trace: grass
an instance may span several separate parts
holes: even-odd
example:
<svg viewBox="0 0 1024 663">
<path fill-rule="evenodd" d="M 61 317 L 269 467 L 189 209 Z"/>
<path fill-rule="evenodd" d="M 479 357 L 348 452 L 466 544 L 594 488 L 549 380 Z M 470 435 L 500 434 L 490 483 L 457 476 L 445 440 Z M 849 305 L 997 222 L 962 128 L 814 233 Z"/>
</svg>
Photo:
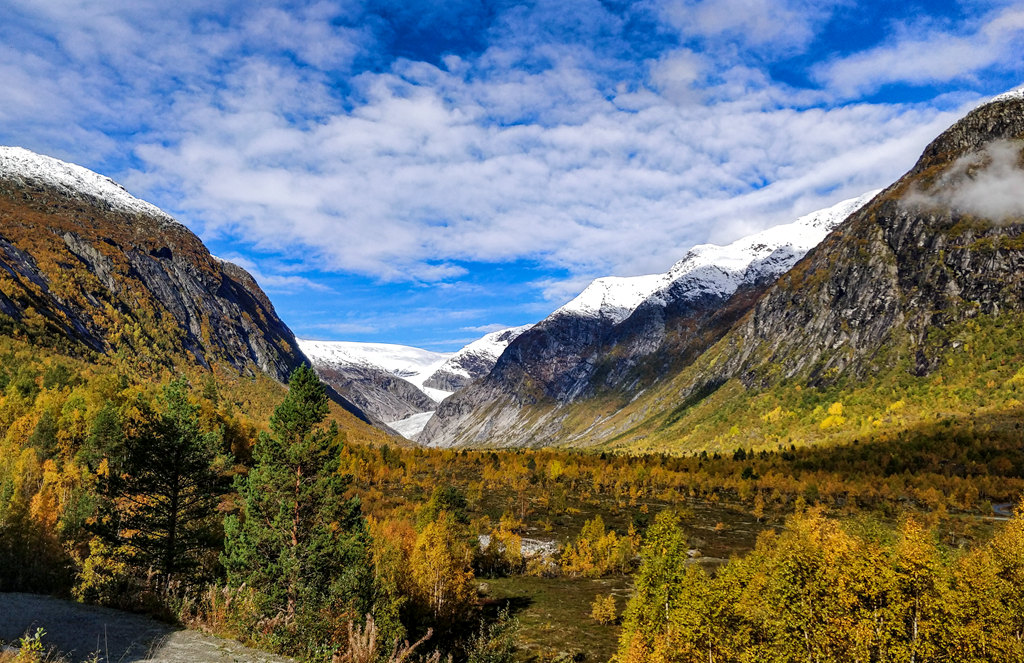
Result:
<svg viewBox="0 0 1024 663">
<path fill-rule="evenodd" d="M 620 629 L 619 624 L 601 625 L 590 617 L 592 603 L 598 595 L 613 594 L 616 598 L 616 608 L 620 614 L 624 609 L 631 589 L 629 577 L 620 576 L 610 578 L 590 579 L 518 577 L 482 580 L 481 586 L 485 589 L 487 607 L 496 610 L 507 607 L 520 624 L 519 639 L 522 661 L 546 661 L 560 658 L 581 661 L 608 661 L 616 651 Z"/>
<path fill-rule="evenodd" d="M 501 578 L 480 578 L 485 610 L 495 613 L 507 607 L 520 624 L 519 640 L 521 661 L 571 660 L 599 662 L 608 661 L 616 651 L 620 629 L 619 624 L 601 625 L 590 616 L 595 597 L 611 594 L 615 597 L 617 614 L 622 615 L 632 589 L 630 576 L 618 576 L 596 579 L 559 577 L 549 578 L 516 576 Z M 686 499 L 685 510 L 688 514 L 684 520 L 690 533 L 691 544 L 698 548 L 711 566 L 730 556 L 744 554 L 753 548 L 757 535 L 772 524 L 759 523 L 751 516 L 726 506 Z M 565 541 L 575 537 L 585 519 L 601 514 L 610 527 L 623 531 L 629 519 L 646 503 L 650 517 L 669 505 L 652 500 L 621 508 L 612 500 L 592 500 L 585 503 L 574 501 L 573 513 L 554 519 L 555 526 L 552 532 L 530 532 L 526 535 Z"/>
</svg>

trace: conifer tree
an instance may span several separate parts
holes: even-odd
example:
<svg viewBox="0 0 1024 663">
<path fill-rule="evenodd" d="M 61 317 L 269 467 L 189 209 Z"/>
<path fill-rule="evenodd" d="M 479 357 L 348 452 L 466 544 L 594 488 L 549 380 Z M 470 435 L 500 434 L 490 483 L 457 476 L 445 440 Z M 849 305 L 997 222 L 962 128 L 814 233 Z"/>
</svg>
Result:
<svg viewBox="0 0 1024 663">
<path fill-rule="evenodd" d="M 336 424 L 321 425 L 329 411 L 325 388 L 311 369 L 304 365 L 291 374 L 288 394 L 270 419 L 271 434 L 260 434 L 254 450 L 254 467 L 237 485 L 242 502 L 242 512 L 225 520 L 226 544 L 222 560 L 227 570 L 229 583 L 237 587 L 244 583 L 255 591 L 262 614 L 270 616 L 283 615 L 289 628 L 308 617 L 312 623 L 321 609 L 332 607 L 338 610 L 353 609 L 356 615 L 366 614 L 372 579 L 368 562 L 368 537 L 358 498 L 345 498 L 344 494 L 353 477 L 339 475 L 339 434 Z"/>
<path fill-rule="evenodd" d="M 167 385 L 162 394 L 163 411 L 145 434 L 127 439 L 122 467 L 111 480 L 110 488 L 117 516 L 110 522 L 117 529 L 104 531 L 134 552 L 131 561 L 139 569 L 154 569 L 168 579 L 198 567 L 202 556 L 217 545 L 216 508 L 219 495 L 217 474 L 213 468 L 220 437 L 215 433 L 204 433 L 200 427 L 197 407 L 189 401 L 185 379 L 178 379 Z"/>
</svg>

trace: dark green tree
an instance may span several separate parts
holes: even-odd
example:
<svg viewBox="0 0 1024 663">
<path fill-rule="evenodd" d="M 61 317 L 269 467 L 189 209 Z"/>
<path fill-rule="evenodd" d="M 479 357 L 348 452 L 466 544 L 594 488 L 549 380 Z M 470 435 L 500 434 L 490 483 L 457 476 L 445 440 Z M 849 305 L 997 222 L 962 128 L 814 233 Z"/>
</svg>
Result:
<svg viewBox="0 0 1024 663">
<path fill-rule="evenodd" d="M 260 434 L 254 450 L 254 465 L 246 477 L 236 483 L 242 502 L 241 514 L 227 517 L 225 553 L 222 558 L 231 585 L 246 585 L 255 591 L 261 613 L 268 616 L 283 615 L 287 626 L 309 638 L 317 628 L 325 611 L 348 611 L 352 616 L 368 613 L 373 579 L 368 560 L 369 542 L 359 500 L 344 495 L 353 477 L 339 474 L 340 435 L 336 425 L 322 426 L 329 409 L 325 388 L 311 369 L 304 365 L 292 372 L 287 396 L 270 419 L 271 434 Z"/>
<path fill-rule="evenodd" d="M 33 432 L 29 438 L 29 444 L 36 449 L 42 458 L 52 458 L 57 449 L 57 436 L 59 428 L 57 419 L 49 408 L 43 412 L 43 413 Z"/>
<path fill-rule="evenodd" d="M 119 471 L 124 462 L 126 451 L 125 437 L 121 420 L 117 406 L 112 402 L 108 400 L 99 411 L 91 424 L 89 435 L 77 454 L 78 460 L 87 465 L 90 469 L 95 470 L 103 459 L 107 459 L 109 466 Z"/>
<path fill-rule="evenodd" d="M 110 521 L 117 530 L 106 532 L 117 537 L 133 551 L 132 564 L 141 569 L 155 569 L 167 579 L 195 570 L 218 542 L 216 508 L 221 492 L 220 475 L 214 468 L 219 441 L 218 434 L 203 432 L 200 427 L 197 406 L 189 402 L 186 380 L 178 379 L 165 386 L 161 399 L 162 410 L 146 434 L 125 440 L 124 456 L 121 468 L 111 480 L 110 489 L 116 517 Z"/>
</svg>

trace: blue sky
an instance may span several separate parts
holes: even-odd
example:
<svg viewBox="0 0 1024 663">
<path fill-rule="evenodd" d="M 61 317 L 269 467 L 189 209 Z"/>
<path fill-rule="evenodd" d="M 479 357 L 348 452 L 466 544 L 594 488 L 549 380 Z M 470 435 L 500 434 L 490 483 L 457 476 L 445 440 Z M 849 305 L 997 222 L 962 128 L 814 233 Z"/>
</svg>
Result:
<svg viewBox="0 0 1024 663">
<path fill-rule="evenodd" d="M 575 295 L 594 277 L 662 272 L 696 243 L 727 241 L 888 183 L 904 172 L 931 138 L 980 100 L 1024 83 L 1024 3 L 975 0 L 880 2 L 777 0 L 618 0 L 289 2 L 105 0 L 0 0 L 0 141 L 85 165 L 121 181 L 131 192 L 165 208 L 198 233 L 214 253 L 250 268 L 296 334 L 311 338 L 393 342 L 449 351 L 497 327 L 534 322 Z"/>
</svg>

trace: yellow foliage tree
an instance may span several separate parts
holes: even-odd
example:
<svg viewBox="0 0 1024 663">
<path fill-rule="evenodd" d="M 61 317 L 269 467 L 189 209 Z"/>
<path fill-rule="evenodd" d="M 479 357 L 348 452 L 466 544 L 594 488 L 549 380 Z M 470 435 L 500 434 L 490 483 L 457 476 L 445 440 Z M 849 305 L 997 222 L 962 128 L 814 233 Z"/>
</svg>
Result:
<svg viewBox="0 0 1024 663">
<path fill-rule="evenodd" d="M 472 549 L 466 541 L 464 533 L 450 514 L 443 513 L 437 520 L 427 523 L 418 536 L 412 553 L 411 564 L 412 577 L 419 597 L 435 618 L 442 621 L 453 621 L 460 617 L 470 604 L 474 594 L 472 563 Z"/>
</svg>

